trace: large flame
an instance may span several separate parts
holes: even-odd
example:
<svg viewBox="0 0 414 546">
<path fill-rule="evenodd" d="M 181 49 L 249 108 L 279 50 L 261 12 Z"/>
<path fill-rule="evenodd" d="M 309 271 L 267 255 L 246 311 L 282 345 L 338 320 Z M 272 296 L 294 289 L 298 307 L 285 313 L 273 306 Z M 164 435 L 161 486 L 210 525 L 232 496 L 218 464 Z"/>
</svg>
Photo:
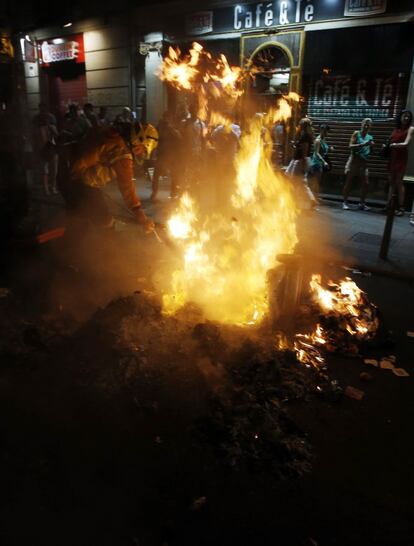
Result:
<svg viewBox="0 0 414 546">
<path fill-rule="evenodd" d="M 221 202 L 213 213 L 205 212 L 201 203 L 187 193 L 182 196 L 177 209 L 168 222 L 169 235 L 175 240 L 182 264 L 173 272 L 171 285 L 163 299 L 165 313 L 174 313 L 189 301 L 200 305 L 207 318 L 228 323 L 251 324 L 261 320 L 268 310 L 266 273 L 277 265 L 276 255 L 293 252 L 297 242 L 296 225 L 297 210 L 289 181 L 280 173 L 275 172 L 271 162 L 272 149 L 269 128 L 278 120 L 288 119 L 291 114 L 290 101 L 296 97 L 285 97 L 276 108 L 247 122 L 235 161 L 235 180 L 222 179 L 221 183 L 230 189 L 227 202 Z M 164 62 L 160 77 L 181 89 L 193 89 L 198 99 L 198 116 L 211 128 L 218 124 L 230 127 L 232 122 L 229 105 L 234 105 L 241 93 L 241 69 L 230 67 L 223 54 L 214 64 L 209 55 L 194 45 L 190 55 L 182 60 L 174 50 Z M 207 61 L 205 71 L 201 70 L 199 64 L 203 54 Z"/>
<path fill-rule="evenodd" d="M 371 315 L 365 316 L 365 311 L 369 306 L 367 300 L 363 291 L 348 277 L 342 280 L 338 283 L 329 282 L 329 289 L 323 288 L 321 282 L 321 276 L 315 273 L 310 282 L 310 286 L 314 299 L 318 304 L 323 312 L 341 315 L 346 325 L 346 330 L 351 334 L 361 339 L 374 333 L 378 326 L 377 321 L 371 319 Z"/>
<path fill-rule="evenodd" d="M 310 283 L 311 295 L 315 303 L 320 309 L 320 319 L 325 327 L 318 323 L 313 330 L 307 333 L 296 333 L 293 339 L 287 337 L 280 333 L 275 339 L 277 348 L 281 350 L 289 349 L 294 351 L 298 361 L 309 367 L 313 367 L 317 369 L 324 369 L 325 359 L 321 351 L 333 352 L 340 351 L 349 354 L 357 354 L 359 349 L 355 342 L 363 342 L 371 340 L 376 335 L 379 325 L 379 321 L 375 306 L 369 302 L 362 290 L 348 277 L 336 283 L 329 281 L 326 289 L 322 284 L 321 275 L 313 274 Z"/>
<path fill-rule="evenodd" d="M 199 62 L 200 54 L 203 48 L 200 44 L 194 43 L 187 59 L 181 61 L 179 57 L 179 51 L 174 50 L 171 46 L 169 49 L 169 56 L 165 58 L 159 75 L 161 79 L 167 81 L 177 87 L 189 90 L 192 88 L 193 82 L 199 72 L 196 66 Z"/>
</svg>

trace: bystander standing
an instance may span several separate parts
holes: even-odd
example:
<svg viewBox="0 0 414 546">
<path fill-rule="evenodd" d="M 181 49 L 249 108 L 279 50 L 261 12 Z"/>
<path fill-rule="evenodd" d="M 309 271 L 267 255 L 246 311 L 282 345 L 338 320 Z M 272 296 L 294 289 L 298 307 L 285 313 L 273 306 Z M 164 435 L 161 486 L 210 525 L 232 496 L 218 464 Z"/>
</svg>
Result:
<svg viewBox="0 0 414 546">
<path fill-rule="evenodd" d="M 181 161 L 180 157 L 182 136 L 174 124 L 173 118 L 171 112 L 165 112 L 157 127 L 159 135 L 159 142 L 157 150 L 157 157 L 154 172 L 152 179 L 152 190 L 151 199 L 154 203 L 157 198 L 160 177 L 168 175 L 170 180 L 170 197 L 175 198 L 178 192 L 179 184 L 178 180 Z"/>
<path fill-rule="evenodd" d="M 108 114 L 108 110 L 106 106 L 100 106 L 98 114 L 98 125 L 102 127 L 105 127 L 110 125 L 110 119 Z"/>
<path fill-rule="evenodd" d="M 33 119 L 33 145 L 37 158 L 38 171 L 41 178 L 46 196 L 51 193 L 57 194 L 56 180 L 58 164 L 58 158 L 56 142 L 58 135 L 56 120 L 55 116 L 49 112 L 47 106 L 43 103 L 39 103 L 39 113 Z"/>
<path fill-rule="evenodd" d="M 362 182 L 361 189 L 360 202 L 358 206 L 359 210 L 367 211 L 370 210 L 365 201 L 369 183 L 369 177 L 368 162 L 374 143 L 373 137 L 369 132 L 372 126 L 372 120 L 366 117 L 361 124 L 361 129 L 353 133 L 351 137 L 349 147 L 351 152 L 345 167 L 346 178 L 343 195 L 343 210 L 349 210 L 348 198 L 352 187 L 353 178 L 358 178 Z"/>
<path fill-rule="evenodd" d="M 94 111 L 94 107 L 92 103 L 86 103 L 83 108 L 83 112 L 85 117 L 89 123 L 91 127 L 97 127 L 98 125 L 98 119 Z"/>
<path fill-rule="evenodd" d="M 396 194 L 398 201 L 398 207 L 394 214 L 397 216 L 403 216 L 404 212 L 404 202 L 405 192 L 403 179 L 406 171 L 408 159 L 408 147 L 411 141 L 414 130 L 412 124 L 413 116 L 410 111 L 404 110 L 398 116 L 396 122 L 396 126 L 391 135 L 389 141 L 389 150 L 390 154 L 389 163 L 389 179 L 390 183 L 388 205 L 390 205 L 392 193 Z M 414 204 L 411 218 L 409 219 L 414 221 Z"/>
</svg>

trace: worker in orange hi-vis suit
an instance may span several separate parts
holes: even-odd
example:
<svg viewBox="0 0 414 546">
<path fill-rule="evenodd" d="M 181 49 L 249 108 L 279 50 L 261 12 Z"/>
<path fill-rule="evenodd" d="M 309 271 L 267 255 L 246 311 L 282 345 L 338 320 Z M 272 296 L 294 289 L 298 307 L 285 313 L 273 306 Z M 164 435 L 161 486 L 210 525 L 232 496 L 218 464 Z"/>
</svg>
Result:
<svg viewBox="0 0 414 546">
<path fill-rule="evenodd" d="M 140 200 L 137 194 L 133 177 L 134 160 L 139 162 L 149 157 L 158 144 L 158 132 L 151 124 L 143 125 L 137 123 L 131 125 L 130 136 L 122 136 L 112 127 L 101 127 L 90 129 L 86 136 L 79 142 L 75 146 L 72 153 L 68 171 L 61 179 L 60 189 L 68 208 L 87 216 L 96 223 L 104 227 L 113 227 L 114 219 L 109 210 L 102 188 L 112 180 L 116 178 L 120 192 L 128 208 L 132 211 L 138 224 L 142 225 L 147 231 L 152 231 L 154 227 L 153 221 L 147 217 L 142 209 Z"/>
</svg>

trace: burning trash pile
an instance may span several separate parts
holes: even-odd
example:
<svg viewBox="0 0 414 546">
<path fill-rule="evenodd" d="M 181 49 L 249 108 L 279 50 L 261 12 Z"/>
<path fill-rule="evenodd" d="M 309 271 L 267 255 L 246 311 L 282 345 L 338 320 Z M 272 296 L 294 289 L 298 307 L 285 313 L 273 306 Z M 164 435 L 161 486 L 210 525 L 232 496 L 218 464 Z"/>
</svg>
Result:
<svg viewBox="0 0 414 546">
<path fill-rule="evenodd" d="M 189 303 L 198 305 L 206 318 L 223 324 L 246 325 L 258 325 L 272 313 L 269 291 L 269 273 L 281 270 L 280 256 L 288 257 L 287 263 L 294 264 L 293 255 L 298 241 L 296 223 L 298 211 L 291 182 L 271 162 L 270 130 L 276 122 L 289 121 L 295 102 L 300 98 L 293 93 L 281 97 L 269 111 L 249 118 L 245 116 L 239 148 L 234 160 L 234 177 L 220 182 L 228 187 L 227 202 L 218 202 L 213 213 L 204 207 L 199 192 L 186 191 L 167 223 L 169 234 L 176 244 L 178 259 L 160 287 L 163 297 L 163 312 L 172 316 Z M 254 69 L 247 72 L 229 65 L 225 56 L 221 55 L 216 59 L 199 44 L 194 43 L 188 55 L 181 55 L 180 51 L 170 48 L 168 56 L 164 59 L 159 75 L 161 79 L 177 89 L 196 105 L 197 118 L 204 130 L 203 136 L 208 143 L 209 130 L 219 124 L 229 130 L 234 120 L 229 113 L 240 107 L 240 101 L 246 88 L 246 79 L 254 76 Z M 320 275 L 313 275 L 310 285 L 314 311 L 320 314 L 320 321 L 312 335 L 297 335 L 296 344 L 299 361 L 310 346 L 324 346 L 327 351 L 357 354 L 359 343 L 375 335 L 378 325 L 376 309 L 369 303 L 361 290 L 348 278 L 337 284 L 329 283 L 326 289 L 322 287 Z M 291 287 L 285 284 L 284 291 L 290 291 Z"/>
<path fill-rule="evenodd" d="M 129 397 L 146 423 L 164 421 L 164 429 L 170 431 L 176 427 L 176 415 L 179 421 L 179 430 L 173 434 L 154 428 L 153 433 L 154 441 L 173 454 L 176 449 L 182 450 L 182 445 L 177 447 L 176 442 L 189 442 L 188 449 L 208 451 L 215 464 L 228 467 L 235 471 L 269 472 L 276 478 L 299 477 L 311 469 L 312 450 L 306 436 L 288 415 L 289 403 L 308 399 L 321 379 L 299 363 L 292 352 L 280 352 L 272 342 L 272 332 L 238 326 L 218 324 L 205 320 L 200 309 L 189 305 L 174 316 L 162 314 L 161 303 L 156 294 L 144 292 L 116 300 L 98 312 L 78 334 L 72 345 L 90 346 L 90 334 L 100 337 L 96 344 L 102 354 L 98 361 L 96 352 L 79 355 L 85 369 L 96 374 L 96 382 L 108 395 Z"/>
<path fill-rule="evenodd" d="M 164 313 L 161 299 L 154 293 L 141 292 L 115 301 L 97 313 L 83 331 L 99 332 L 99 339 L 106 356 L 97 363 L 95 354 L 87 369 L 95 367 L 100 387 L 112 391 L 128 392 L 140 412 L 151 416 L 164 413 L 170 427 L 176 413 L 181 414 L 181 434 L 188 435 L 187 439 L 196 450 L 207 446 L 218 464 L 223 464 L 237 471 L 244 470 L 255 473 L 269 473 L 278 479 L 300 476 L 311 470 L 312 450 L 306 435 L 289 415 L 291 405 L 311 402 L 315 394 L 325 393 L 328 400 L 336 400 L 345 392 L 329 376 L 327 354 L 340 351 L 355 355 L 363 344 L 375 338 L 378 321 L 375 307 L 368 303 L 365 294 L 349 279 L 323 287 L 319 277 L 313 277 L 308 297 L 312 299 L 308 313 L 301 313 L 301 320 L 317 322 L 312 334 L 294 334 L 292 343 L 281 344 L 269 322 L 265 320 L 259 325 L 229 325 L 207 320 L 201 308 L 188 303 L 174 315 Z M 154 436 L 165 448 L 169 441 L 155 431 Z M 105 366 L 109 354 L 116 359 Z"/>
<path fill-rule="evenodd" d="M 234 161 L 234 175 L 219 181 L 225 196 L 216 201 L 213 212 L 205 205 L 196 180 L 182 196 L 177 208 L 167 222 L 169 234 L 176 246 L 179 257 L 161 283 L 160 289 L 163 293 L 163 308 L 166 313 L 173 314 L 190 302 L 199 305 L 208 319 L 228 324 L 258 324 L 267 314 L 268 308 L 266 279 L 268 271 L 276 266 L 276 255 L 293 252 L 297 242 L 296 226 L 297 208 L 291 184 L 281 172 L 275 171 L 271 161 L 272 148 L 270 130 L 277 121 L 284 121 L 290 118 L 293 104 L 298 96 L 281 97 L 276 106 L 267 112 L 244 120 L 242 133 Z M 198 122 L 207 143 L 212 130 L 220 126 L 224 132 L 230 131 L 234 122 L 230 114 L 239 108 L 246 76 L 239 68 L 230 66 L 223 54 L 216 60 L 198 44 L 194 44 L 188 56 L 180 56 L 178 52 L 172 49 L 163 64 L 160 77 L 187 95 L 196 107 Z M 209 187 L 214 181 L 208 178 L 203 187 Z M 210 177 L 224 175 L 217 173 Z"/>
<path fill-rule="evenodd" d="M 277 477 L 301 476 L 310 469 L 311 449 L 306 437 L 289 416 L 288 407 L 292 402 L 307 400 L 327 376 L 325 353 L 339 352 L 356 355 L 365 342 L 374 338 L 379 324 L 376 309 L 350 279 L 323 287 L 319 276 L 314 275 L 306 290 L 298 291 L 298 300 L 308 298 L 308 313 L 299 312 L 307 305 L 290 306 L 289 313 L 294 320 L 293 329 L 278 336 L 272 309 L 280 304 L 269 289 L 269 279 L 287 277 L 284 266 L 293 270 L 298 260 L 281 262 L 281 256 L 294 256 L 298 239 L 296 225 L 298 213 L 292 182 L 272 166 L 270 129 L 276 122 L 289 120 L 297 97 L 291 95 L 280 98 L 274 108 L 244 121 L 242 134 L 234 160 L 233 176 L 220 182 L 227 187 L 227 200 L 218 202 L 213 210 L 205 205 L 199 185 L 195 183 L 184 192 L 167 222 L 169 235 L 174 241 L 174 256 L 166 257 L 153 280 L 152 292 L 143 291 L 115 300 L 99 311 L 75 332 L 56 336 L 53 343 L 29 332 L 28 341 L 37 343 L 40 357 L 51 358 L 57 353 L 74 380 L 102 392 L 119 407 L 130 404 L 138 414 L 143 433 L 150 431 L 156 445 L 178 453 L 208 444 L 214 453 L 231 468 L 270 472 Z M 161 70 L 161 78 L 196 99 L 198 115 L 208 138 L 209 127 L 220 125 L 227 131 L 233 121 L 229 115 L 242 96 L 245 76 L 241 70 L 230 66 L 223 55 L 216 60 L 195 43 L 189 55 L 183 58 L 172 49 Z M 293 284 L 279 282 L 288 301 Z M 158 429 L 160 421 L 166 433 Z"/>
<path fill-rule="evenodd" d="M 278 478 L 298 477 L 310 471 L 312 455 L 311 448 L 305 434 L 289 416 L 288 407 L 290 402 L 307 399 L 309 395 L 316 387 L 315 377 L 305 373 L 305 369 L 298 364 L 292 353 L 285 353 L 278 351 L 269 351 L 258 341 L 246 340 L 241 346 L 229 352 L 223 367 L 224 372 L 222 387 L 210 394 L 207 413 L 196 420 L 194 431 L 197 438 L 211 447 L 218 459 L 231 468 L 239 470 L 244 469 L 253 472 L 268 472 Z"/>
<path fill-rule="evenodd" d="M 363 343 L 372 341 L 377 334 L 380 322 L 376 306 L 369 302 L 365 293 L 348 277 L 338 283 L 330 281 L 326 289 L 321 286 L 321 275 L 313 275 L 310 284 L 311 294 L 317 307 L 319 307 L 320 319 L 318 338 L 314 341 L 323 340 L 323 344 L 328 352 L 339 352 L 350 355 L 357 355 Z"/>
<path fill-rule="evenodd" d="M 338 353 L 348 356 L 356 356 L 362 353 L 376 338 L 380 325 L 377 307 L 370 303 L 365 293 L 348 277 L 338 282 L 329 281 L 325 288 L 322 284 L 321 275 L 313 273 L 309 286 L 308 298 L 312 301 L 307 309 L 308 314 L 317 317 L 317 324 L 311 333 L 295 335 L 294 347 L 298 360 L 317 369 L 323 369 L 325 365 L 325 358 L 322 353 Z M 285 342 L 282 338 L 278 343 L 282 347 Z"/>
</svg>

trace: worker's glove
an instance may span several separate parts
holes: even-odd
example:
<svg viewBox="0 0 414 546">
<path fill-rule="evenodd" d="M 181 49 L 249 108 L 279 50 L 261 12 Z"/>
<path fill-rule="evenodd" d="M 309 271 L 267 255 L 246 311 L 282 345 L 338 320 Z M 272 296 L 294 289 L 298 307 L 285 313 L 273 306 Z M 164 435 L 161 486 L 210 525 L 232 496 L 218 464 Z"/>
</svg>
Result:
<svg viewBox="0 0 414 546">
<path fill-rule="evenodd" d="M 141 207 L 138 207 L 138 208 L 134 210 L 135 216 L 137 223 L 143 227 L 147 233 L 149 233 L 153 231 L 155 226 L 154 222 L 149 218 L 147 217 Z"/>
</svg>

